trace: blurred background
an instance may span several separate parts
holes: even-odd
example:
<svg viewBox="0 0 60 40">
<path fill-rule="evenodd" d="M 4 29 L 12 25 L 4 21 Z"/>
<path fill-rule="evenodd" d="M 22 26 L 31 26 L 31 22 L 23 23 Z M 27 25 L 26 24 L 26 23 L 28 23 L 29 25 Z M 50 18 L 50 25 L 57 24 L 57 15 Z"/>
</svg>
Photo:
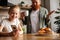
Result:
<svg viewBox="0 0 60 40">
<path fill-rule="evenodd" d="M 26 14 L 28 17 L 29 11 L 28 11 L 31 7 L 31 3 L 32 5 L 31 0 L 0 0 L 0 21 L 5 18 L 8 18 L 8 13 L 9 7 L 15 5 L 19 5 L 21 8 L 21 12 L 24 12 L 28 14 Z M 48 9 L 49 12 L 54 11 L 52 10 L 58 11 L 56 10 L 60 9 L 60 0 L 40 0 L 42 1 L 42 5 L 40 5 Z M 55 31 L 55 28 L 57 25 L 53 23 L 56 21 L 55 17 L 60 15 L 60 14 L 54 14 L 56 13 L 52 14 L 51 13 L 50 19 L 51 23 L 51 27 L 54 26 L 52 29 Z M 60 12 L 60 11 L 59 10 L 59 12 Z"/>
</svg>

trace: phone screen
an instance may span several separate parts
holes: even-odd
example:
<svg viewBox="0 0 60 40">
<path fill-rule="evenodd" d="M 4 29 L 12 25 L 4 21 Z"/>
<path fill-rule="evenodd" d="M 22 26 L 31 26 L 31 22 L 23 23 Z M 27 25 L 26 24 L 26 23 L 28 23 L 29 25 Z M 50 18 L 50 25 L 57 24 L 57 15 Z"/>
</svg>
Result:
<svg viewBox="0 0 60 40">
<path fill-rule="evenodd" d="M 11 25 L 11 26 L 13 30 L 16 29 L 16 25 Z"/>
</svg>

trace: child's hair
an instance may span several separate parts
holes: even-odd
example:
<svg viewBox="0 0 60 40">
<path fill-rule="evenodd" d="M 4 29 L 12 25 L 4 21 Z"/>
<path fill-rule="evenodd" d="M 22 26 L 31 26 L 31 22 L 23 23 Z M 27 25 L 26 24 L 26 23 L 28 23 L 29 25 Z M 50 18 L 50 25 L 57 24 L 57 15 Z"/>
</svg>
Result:
<svg viewBox="0 0 60 40">
<path fill-rule="evenodd" d="M 13 5 L 15 6 L 11 6 L 9 9 L 8 13 L 14 9 L 15 9 L 15 8 L 20 10 L 20 6 L 18 5 Z"/>
</svg>

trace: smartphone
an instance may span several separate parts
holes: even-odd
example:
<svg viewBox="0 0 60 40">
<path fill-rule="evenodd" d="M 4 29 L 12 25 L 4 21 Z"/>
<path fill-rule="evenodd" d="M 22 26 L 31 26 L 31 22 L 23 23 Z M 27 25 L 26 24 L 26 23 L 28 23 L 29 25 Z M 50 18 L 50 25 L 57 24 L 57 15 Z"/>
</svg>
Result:
<svg viewBox="0 0 60 40">
<path fill-rule="evenodd" d="M 17 25 L 11 25 L 11 26 L 13 30 L 17 29 L 16 26 Z"/>
</svg>

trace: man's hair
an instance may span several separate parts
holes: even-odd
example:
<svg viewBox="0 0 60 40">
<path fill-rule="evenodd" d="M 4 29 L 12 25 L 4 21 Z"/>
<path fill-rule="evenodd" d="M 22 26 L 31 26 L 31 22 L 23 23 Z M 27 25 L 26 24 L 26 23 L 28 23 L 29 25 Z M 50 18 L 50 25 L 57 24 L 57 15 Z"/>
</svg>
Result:
<svg viewBox="0 0 60 40">
<path fill-rule="evenodd" d="M 11 10 L 15 9 L 15 8 L 20 10 L 20 6 L 18 5 L 13 5 L 15 6 L 11 6 L 9 9 L 8 14 Z"/>
<path fill-rule="evenodd" d="M 41 6 L 41 0 L 37 0 L 36 1 L 37 1 L 38 1 Z M 35 1 L 33 0 L 30 1 Z"/>
</svg>

